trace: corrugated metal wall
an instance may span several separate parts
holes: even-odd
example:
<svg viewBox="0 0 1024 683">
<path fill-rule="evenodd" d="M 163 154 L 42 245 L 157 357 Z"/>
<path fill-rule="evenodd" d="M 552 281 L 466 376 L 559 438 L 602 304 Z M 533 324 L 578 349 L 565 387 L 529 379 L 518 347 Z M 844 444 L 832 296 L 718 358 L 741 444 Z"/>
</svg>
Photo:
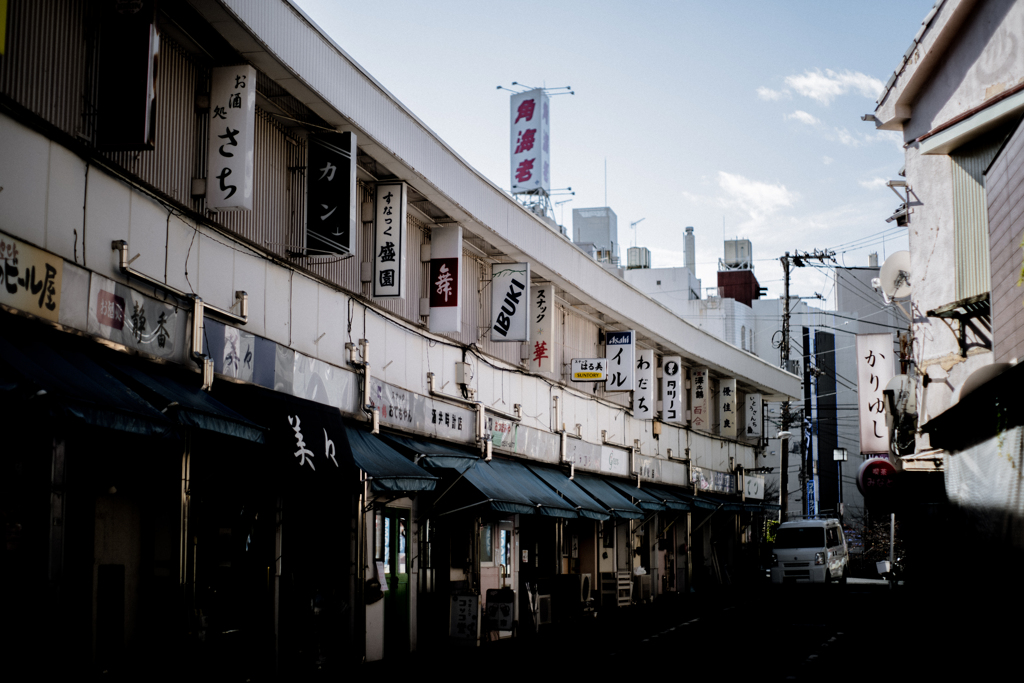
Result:
<svg viewBox="0 0 1024 683">
<path fill-rule="evenodd" d="M 82 131 L 81 103 L 83 98 L 86 51 L 85 29 L 87 12 L 85 1 L 37 0 L 10 0 L 8 8 L 6 51 L 0 62 L 0 91 L 68 134 L 75 135 Z"/>
<path fill-rule="evenodd" d="M 1024 127 L 1020 125 L 992 165 L 986 178 L 986 188 L 990 237 L 990 263 L 992 280 L 991 305 L 994 362 L 1010 362 L 1013 358 L 1024 358 L 1024 292 L 1017 284 L 1021 276 L 1024 257 L 1022 246 L 1024 230 L 1019 217 L 1021 208 L 1024 204 L 1024 170 L 1021 163 L 1024 158 Z"/>
<path fill-rule="evenodd" d="M 1002 144 L 1003 137 L 999 136 L 996 140 L 990 140 L 958 150 L 951 155 L 954 205 L 956 269 L 956 298 L 959 300 L 989 292 L 991 287 L 989 256 L 987 205 L 984 173 Z"/>
</svg>

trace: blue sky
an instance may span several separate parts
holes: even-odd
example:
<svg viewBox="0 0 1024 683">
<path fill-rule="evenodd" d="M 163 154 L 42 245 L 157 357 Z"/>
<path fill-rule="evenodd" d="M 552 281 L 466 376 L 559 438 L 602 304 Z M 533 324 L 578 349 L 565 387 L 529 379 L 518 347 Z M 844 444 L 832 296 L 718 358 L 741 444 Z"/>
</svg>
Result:
<svg viewBox="0 0 1024 683">
<path fill-rule="evenodd" d="M 869 252 L 878 251 L 880 258 L 907 247 L 906 231 L 884 222 L 900 202 L 883 182 L 896 177 L 904 161 L 899 134 L 878 131 L 859 117 L 874 110 L 875 101 L 935 0 L 879 0 L 625 2 L 533 0 L 499 4 L 476 1 L 359 3 L 320 0 L 296 0 L 297 4 L 352 57 L 475 168 L 503 188 L 509 189 L 509 92 L 495 88 L 515 81 L 532 86 L 572 86 L 575 94 L 552 97 L 551 151 L 552 187 L 573 187 L 572 201 L 556 208 L 555 219 L 571 228 L 571 209 L 605 205 L 604 166 L 607 159 L 607 202 L 618 215 L 622 259 L 634 238 L 628 226 L 640 218 L 635 243 L 651 249 L 654 268 L 683 265 L 683 228 L 695 227 L 698 273 L 705 287 L 714 286 L 724 238 L 751 239 L 757 277 L 773 297 L 782 293 L 782 268 L 776 259 L 786 251 L 836 248 L 840 264 L 867 265 Z M 827 272 L 804 268 L 794 277 L 793 294 L 834 294 Z"/>
</svg>

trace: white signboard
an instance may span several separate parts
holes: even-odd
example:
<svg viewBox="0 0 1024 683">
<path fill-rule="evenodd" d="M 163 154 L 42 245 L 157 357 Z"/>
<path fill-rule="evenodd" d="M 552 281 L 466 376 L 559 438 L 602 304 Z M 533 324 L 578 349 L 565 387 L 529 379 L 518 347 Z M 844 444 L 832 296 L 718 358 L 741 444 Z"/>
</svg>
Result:
<svg viewBox="0 0 1024 683">
<path fill-rule="evenodd" d="M 144 295 L 126 286 L 93 273 L 90 280 L 87 330 L 90 334 L 116 342 L 130 349 L 177 362 L 185 362 L 188 349 L 188 338 L 191 332 L 190 311 Z"/>
<path fill-rule="evenodd" d="M 637 355 L 635 367 L 635 378 L 636 386 L 633 396 L 633 408 L 634 416 L 638 419 L 653 419 L 655 410 L 654 387 L 654 350 L 641 350 Z"/>
<path fill-rule="evenodd" d="M 602 446 L 601 455 L 601 471 L 607 473 L 629 476 L 629 452 L 622 449 L 606 446 Z"/>
<path fill-rule="evenodd" d="M 554 285 L 541 285 L 531 287 L 530 299 L 531 349 L 529 360 L 529 369 L 539 372 L 554 372 L 554 293 Z"/>
<path fill-rule="evenodd" d="M 530 283 L 530 263 L 518 263 L 508 264 L 492 263 L 491 300 L 492 322 L 490 335 L 491 341 L 530 341 L 530 305 L 528 294 Z"/>
<path fill-rule="evenodd" d="M 429 297 L 430 310 L 429 325 L 429 332 L 461 332 L 462 325 L 461 312 L 462 226 L 453 227 L 434 227 L 431 232 L 431 251 Z"/>
<path fill-rule="evenodd" d="M 549 98 L 542 89 L 537 89 L 513 95 L 511 99 L 511 186 L 513 194 L 532 192 L 550 192 L 549 143 Z"/>
<path fill-rule="evenodd" d="M 604 358 L 584 358 L 580 359 L 571 359 L 571 380 L 576 382 L 593 381 L 603 382 L 607 380 L 606 367 L 608 361 Z"/>
<path fill-rule="evenodd" d="M 762 439 L 762 395 L 758 393 L 746 394 L 745 403 L 745 413 L 744 436 L 749 439 Z"/>
<path fill-rule="evenodd" d="M 737 435 L 737 417 L 738 413 L 737 406 L 736 379 L 722 379 L 719 383 L 719 405 L 720 435 L 724 437 L 735 438 Z"/>
<path fill-rule="evenodd" d="M 606 352 L 608 377 L 605 390 L 609 392 L 632 391 L 635 385 L 634 379 L 635 365 L 635 332 L 631 330 L 619 332 L 608 332 L 606 336 Z"/>
<path fill-rule="evenodd" d="M 691 372 L 691 423 L 693 428 L 705 431 L 710 431 L 710 422 L 711 416 L 710 411 L 709 396 L 710 390 L 708 368 L 694 368 Z"/>
<path fill-rule="evenodd" d="M 753 499 L 762 500 L 764 497 L 764 475 L 743 475 L 742 480 L 743 494 L 746 499 Z"/>
<path fill-rule="evenodd" d="M 373 264 L 373 297 L 403 298 L 405 294 L 406 250 L 406 221 L 407 195 L 405 183 L 378 183 L 375 192 L 375 214 Z"/>
<path fill-rule="evenodd" d="M 684 419 L 681 388 L 683 376 L 680 356 L 669 356 L 663 357 L 662 368 L 662 421 L 681 424 Z"/>
<path fill-rule="evenodd" d="M 251 66 L 216 67 L 212 70 L 209 123 L 206 204 L 208 208 L 222 210 L 235 209 L 252 210 L 253 197 L 254 140 L 256 87 L 256 70 Z"/>
<path fill-rule="evenodd" d="M 62 258 L 0 233 L 0 303 L 55 322 L 59 321 L 63 266 Z"/>
<path fill-rule="evenodd" d="M 861 454 L 889 453 L 889 435 L 885 418 L 883 390 L 894 375 L 893 341 L 891 333 L 857 334 L 856 343 L 857 369 Z"/>
</svg>

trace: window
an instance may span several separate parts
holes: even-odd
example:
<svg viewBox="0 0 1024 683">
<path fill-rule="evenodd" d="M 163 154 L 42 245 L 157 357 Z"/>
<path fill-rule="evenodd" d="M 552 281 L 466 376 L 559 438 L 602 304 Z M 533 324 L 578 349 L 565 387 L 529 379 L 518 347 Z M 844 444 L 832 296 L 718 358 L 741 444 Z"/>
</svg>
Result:
<svg viewBox="0 0 1024 683">
<path fill-rule="evenodd" d="M 481 564 L 493 564 L 494 560 L 494 548 L 493 525 L 489 523 L 482 523 L 480 533 L 480 560 Z"/>
</svg>

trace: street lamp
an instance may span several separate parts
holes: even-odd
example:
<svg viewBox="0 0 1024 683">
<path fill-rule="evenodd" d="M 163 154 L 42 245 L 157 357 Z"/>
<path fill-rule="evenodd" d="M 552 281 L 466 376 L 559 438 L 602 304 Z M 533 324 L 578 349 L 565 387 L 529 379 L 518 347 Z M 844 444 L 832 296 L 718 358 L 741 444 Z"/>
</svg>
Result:
<svg viewBox="0 0 1024 683">
<path fill-rule="evenodd" d="M 842 497 L 842 463 L 848 460 L 848 456 L 847 449 L 843 448 L 834 448 L 833 453 L 834 461 L 838 462 L 838 473 L 839 479 L 838 483 L 839 501 L 838 511 L 840 522 L 842 521 L 844 510 L 844 505 Z"/>
</svg>

